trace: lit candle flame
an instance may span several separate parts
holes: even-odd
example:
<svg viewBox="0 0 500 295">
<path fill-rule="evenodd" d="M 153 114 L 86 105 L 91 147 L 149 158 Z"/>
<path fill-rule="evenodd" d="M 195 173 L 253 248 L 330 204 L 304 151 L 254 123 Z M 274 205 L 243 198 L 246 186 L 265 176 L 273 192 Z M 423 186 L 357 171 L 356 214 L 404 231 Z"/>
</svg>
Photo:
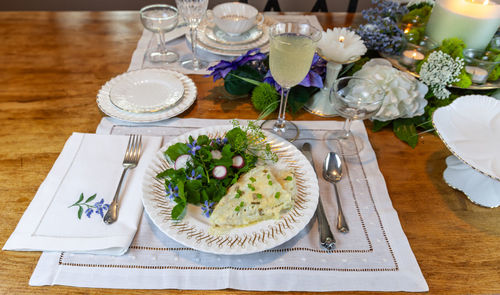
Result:
<svg viewBox="0 0 500 295">
<path fill-rule="evenodd" d="M 488 5 L 489 1 L 490 0 L 485 0 L 483 3 L 483 5 Z"/>
<path fill-rule="evenodd" d="M 339 38 L 339 42 L 343 43 L 345 38 L 344 36 L 340 36 Z"/>
<path fill-rule="evenodd" d="M 417 53 L 415 50 L 412 54 L 412 58 L 414 58 L 415 60 Z"/>
</svg>

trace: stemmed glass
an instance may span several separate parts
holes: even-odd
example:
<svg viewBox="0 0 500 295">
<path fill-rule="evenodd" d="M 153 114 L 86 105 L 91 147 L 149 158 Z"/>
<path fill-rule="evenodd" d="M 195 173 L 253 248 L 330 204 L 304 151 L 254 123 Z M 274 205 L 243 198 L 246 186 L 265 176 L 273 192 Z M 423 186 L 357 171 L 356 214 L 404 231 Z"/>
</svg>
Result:
<svg viewBox="0 0 500 295">
<path fill-rule="evenodd" d="M 178 20 L 178 13 L 177 8 L 169 5 L 161 4 L 156 4 L 143 7 L 140 12 L 141 21 L 146 29 L 154 33 L 158 34 L 159 40 L 159 45 L 155 48 L 149 49 L 146 53 L 146 57 L 150 62 L 157 63 L 162 62 L 169 63 L 177 61 L 179 57 L 177 53 L 166 49 L 164 34 L 172 30 L 177 26 Z"/>
<path fill-rule="evenodd" d="M 277 23 L 271 27 L 269 31 L 270 37 L 270 48 L 269 65 L 271 73 L 274 79 L 281 87 L 281 98 L 278 117 L 276 120 L 269 120 L 264 122 L 262 126 L 264 128 L 272 126 L 272 132 L 290 141 L 294 140 L 299 136 L 299 131 L 296 125 L 291 122 L 285 120 L 286 107 L 290 88 L 300 83 L 306 76 L 310 69 L 317 44 L 321 37 L 321 31 L 308 24 L 302 23 Z"/>
<path fill-rule="evenodd" d="M 369 118 L 377 113 L 380 109 L 383 103 L 385 97 L 385 93 L 384 89 L 368 79 L 356 77 L 345 77 L 336 80 L 330 93 L 330 101 L 340 115 L 346 119 L 342 130 L 334 130 L 325 134 L 326 143 L 336 143 L 336 149 L 338 153 L 347 156 L 356 154 L 364 148 L 361 140 L 356 141 L 354 136 L 350 130 L 352 120 L 363 120 Z"/>
<path fill-rule="evenodd" d="M 190 28 L 190 32 L 192 53 L 192 57 L 187 59 L 181 60 L 181 65 L 185 68 L 192 70 L 198 70 L 208 67 L 208 62 L 198 59 L 196 52 L 197 36 L 197 27 L 204 17 L 207 9 L 208 4 L 208 0 L 176 0 L 176 4 L 178 8 L 180 13 Z"/>
</svg>

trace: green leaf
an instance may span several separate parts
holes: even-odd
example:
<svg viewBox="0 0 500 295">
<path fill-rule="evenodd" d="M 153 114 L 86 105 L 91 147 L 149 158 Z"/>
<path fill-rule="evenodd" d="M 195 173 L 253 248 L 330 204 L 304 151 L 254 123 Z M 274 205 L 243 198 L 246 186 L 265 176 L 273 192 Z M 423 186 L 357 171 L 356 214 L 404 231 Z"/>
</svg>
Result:
<svg viewBox="0 0 500 295">
<path fill-rule="evenodd" d="M 243 77 L 230 73 L 229 75 L 232 75 L 250 84 L 252 84 L 256 86 L 259 86 L 265 82 L 260 82 L 256 80 L 251 79 Z"/>
<path fill-rule="evenodd" d="M 96 198 L 96 194 L 93 195 L 86 200 L 85 199 L 85 203 L 87 203 L 95 199 Z"/>
<path fill-rule="evenodd" d="M 414 123 L 412 119 L 411 118 L 409 119 L 397 119 L 393 121 L 393 130 L 396 136 L 403 141 L 407 143 L 414 149 L 418 142 L 418 137 L 416 128 Z"/>
<path fill-rule="evenodd" d="M 78 200 L 79 201 L 77 201 L 71 205 L 67 207 L 69 208 L 79 204 L 84 198 L 84 196 L 82 192 Z"/>
<path fill-rule="evenodd" d="M 181 199 L 185 202 L 186 202 L 186 198 L 184 188 L 184 182 L 183 180 L 179 180 L 177 183 L 178 190 L 178 194 Z"/>
<path fill-rule="evenodd" d="M 78 219 L 81 219 L 83 212 L 83 207 L 79 206 L 78 215 Z"/>
<path fill-rule="evenodd" d="M 389 125 L 393 122 L 391 120 L 387 121 L 382 121 L 374 120 L 373 122 L 373 126 L 372 131 L 377 132 L 384 128 L 384 127 Z"/>
<path fill-rule="evenodd" d="M 165 152 L 165 155 L 169 157 L 172 161 L 175 161 L 179 156 L 184 154 L 188 154 L 190 149 L 189 148 L 186 143 L 176 143 L 168 148 Z"/>
<path fill-rule="evenodd" d="M 202 187 L 202 182 L 199 180 L 189 180 L 191 181 L 187 181 L 185 186 L 185 190 L 187 197 L 187 202 L 190 203 L 195 204 L 199 204 L 200 202 L 200 196 L 201 198 L 200 190 Z"/>
<path fill-rule="evenodd" d="M 295 113 L 301 109 L 309 99 L 313 93 L 317 91 L 319 89 L 317 88 L 312 87 L 294 86 L 290 91 L 288 98 L 288 105 L 292 113 Z"/>
<path fill-rule="evenodd" d="M 182 216 L 186 208 L 186 204 L 184 203 L 178 203 L 172 210 L 171 215 L 172 219 L 177 220 L 183 219 L 182 218 Z"/>
<path fill-rule="evenodd" d="M 200 146 L 209 144 L 209 140 L 210 141 L 208 136 L 206 135 L 200 135 L 199 137 L 198 135 L 197 141 L 197 145 L 199 145 Z"/>
<path fill-rule="evenodd" d="M 262 78 L 261 74 L 255 69 L 247 65 L 244 65 L 235 70 L 231 71 L 224 80 L 224 87 L 229 94 L 237 95 L 241 95 L 250 93 L 254 89 L 255 85 L 245 81 L 240 78 L 248 78 L 253 80 L 260 81 Z"/>
</svg>

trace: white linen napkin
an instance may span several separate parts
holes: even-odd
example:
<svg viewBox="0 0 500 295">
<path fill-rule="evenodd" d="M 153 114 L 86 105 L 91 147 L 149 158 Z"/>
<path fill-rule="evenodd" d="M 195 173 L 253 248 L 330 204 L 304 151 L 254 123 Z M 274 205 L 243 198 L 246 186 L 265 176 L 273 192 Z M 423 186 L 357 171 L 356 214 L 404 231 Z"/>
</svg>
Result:
<svg viewBox="0 0 500 295">
<path fill-rule="evenodd" d="M 121 255 L 126 252 L 136 232 L 143 209 L 141 200 L 143 175 L 151 158 L 160 149 L 161 137 L 143 137 L 143 152 L 137 167 L 128 171 L 123 183 L 119 200 L 119 213 L 117 222 L 110 225 L 105 224 L 102 219 L 107 209 L 106 204 L 110 204 L 116 190 L 123 168 L 122 163 L 128 142 L 129 136 L 103 135 L 74 133 L 67 141 L 61 153 L 12 234 L 4 246 L 2 250 L 39 251 L 63 251 L 115 255 Z"/>
</svg>

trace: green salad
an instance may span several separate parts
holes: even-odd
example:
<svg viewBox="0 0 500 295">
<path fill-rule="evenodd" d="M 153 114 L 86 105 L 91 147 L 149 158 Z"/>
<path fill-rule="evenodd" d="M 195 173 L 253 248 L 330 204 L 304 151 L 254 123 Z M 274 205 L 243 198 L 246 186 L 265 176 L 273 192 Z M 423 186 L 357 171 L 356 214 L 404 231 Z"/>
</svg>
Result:
<svg viewBox="0 0 500 295">
<path fill-rule="evenodd" d="M 203 214 L 208 217 L 211 213 L 215 205 L 225 195 L 228 188 L 239 180 L 240 176 L 255 167 L 258 159 L 277 161 L 277 155 L 272 152 L 269 144 L 265 142 L 265 135 L 255 122 L 249 122 L 248 126 L 241 126 L 238 121 L 233 120 L 233 128 L 226 133 L 224 137 L 210 138 L 206 135 L 200 135 L 196 139 L 190 136 L 187 143 L 177 143 L 168 147 L 164 154 L 169 163 L 173 163 L 173 167 L 159 173 L 156 177 L 164 180 L 164 184 L 167 198 L 177 203 L 172 210 L 171 217 L 176 220 L 183 219 L 187 204 L 202 205 Z"/>
</svg>

